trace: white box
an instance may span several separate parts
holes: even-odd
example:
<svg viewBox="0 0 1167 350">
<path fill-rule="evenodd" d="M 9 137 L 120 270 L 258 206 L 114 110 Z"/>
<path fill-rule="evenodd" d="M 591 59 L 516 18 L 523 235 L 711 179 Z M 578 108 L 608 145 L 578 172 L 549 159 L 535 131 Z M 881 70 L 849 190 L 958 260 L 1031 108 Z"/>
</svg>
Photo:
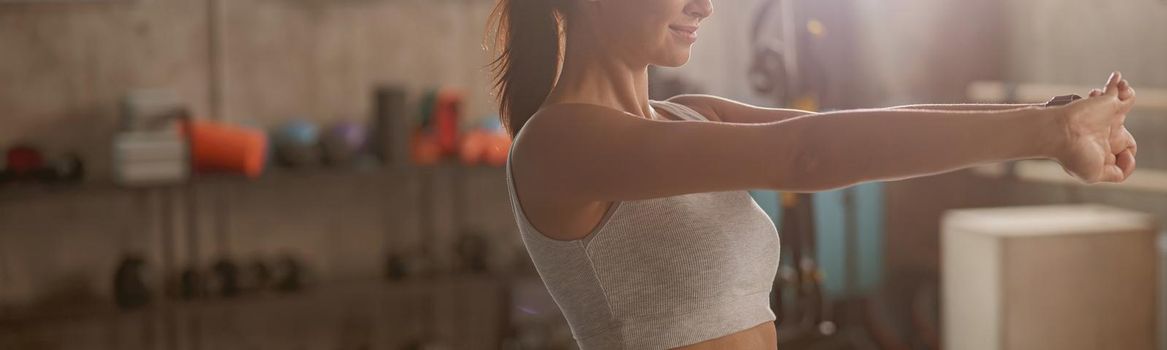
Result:
<svg viewBox="0 0 1167 350">
<path fill-rule="evenodd" d="M 944 348 L 948 350 L 1113 349 L 1154 349 L 1155 343 L 1157 266 L 1156 237 L 1158 222 L 1151 215 L 1100 205 L 1064 205 L 953 210 L 946 213 L 942 221 L 942 311 Z"/>
</svg>

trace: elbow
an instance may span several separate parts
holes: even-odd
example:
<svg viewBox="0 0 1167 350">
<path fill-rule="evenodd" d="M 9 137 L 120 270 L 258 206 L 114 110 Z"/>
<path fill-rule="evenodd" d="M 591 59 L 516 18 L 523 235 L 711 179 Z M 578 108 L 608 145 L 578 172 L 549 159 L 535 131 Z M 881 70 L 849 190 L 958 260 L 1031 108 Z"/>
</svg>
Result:
<svg viewBox="0 0 1167 350">
<path fill-rule="evenodd" d="M 780 124 L 773 125 L 782 130 L 770 140 L 779 142 L 766 146 L 772 150 L 783 150 L 770 153 L 772 157 L 766 162 L 771 165 L 769 170 L 770 188 L 779 191 L 809 192 L 818 187 L 816 183 L 822 179 L 821 157 L 807 141 L 814 138 L 806 138 L 805 128 L 800 125 L 788 124 Z"/>
<path fill-rule="evenodd" d="M 814 145 L 801 143 L 792 149 L 781 168 L 776 173 L 777 184 L 775 188 L 781 191 L 808 193 L 828 191 L 839 189 L 859 183 L 858 175 L 863 173 L 856 168 L 859 164 L 847 164 L 842 149 L 835 149 L 828 145 Z"/>
<path fill-rule="evenodd" d="M 770 159 L 771 188 L 778 191 L 809 193 L 833 190 L 855 184 L 858 173 L 853 171 L 852 166 L 857 166 L 861 164 L 847 164 L 848 152 L 844 145 L 837 142 L 826 135 L 816 132 L 819 128 L 814 127 L 808 123 L 776 123 L 775 127 L 783 130 L 770 140 L 778 140 L 777 144 L 770 145 L 768 149 L 786 150 L 782 152 L 776 152 L 776 157 Z"/>
<path fill-rule="evenodd" d="M 824 190 L 826 185 L 824 181 L 830 177 L 822 168 L 821 157 L 816 156 L 814 153 L 800 147 L 792 152 L 788 162 L 784 162 L 783 167 L 777 174 L 778 183 L 776 188 L 783 191 L 802 192 L 816 192 Z"/>
</svg>

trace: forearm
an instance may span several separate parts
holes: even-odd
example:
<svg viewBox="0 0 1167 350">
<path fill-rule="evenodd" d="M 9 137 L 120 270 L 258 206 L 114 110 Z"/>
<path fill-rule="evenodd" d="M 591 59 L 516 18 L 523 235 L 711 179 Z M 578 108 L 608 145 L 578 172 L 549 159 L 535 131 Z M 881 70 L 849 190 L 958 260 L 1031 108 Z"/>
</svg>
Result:
<svg viewBox="0 0 1167 350">
<path fill-rule="evenodd" d="M 898 110 L 879 109 L 842 111 L 810 115 L 772 124 L 779 134 L 776 147 L 791 147 L 795 152 L 793 164 L 785 164 L 786 170 L 775 170 L 782 175 L 778 190 L 809 192 L 830 190 L 870 181 L 888 181 L 943 173 L 978 164 L 1028 158 L 1050 158 L 1056 150 L 1059 134 L 1055 111 L 1035 108 L 1025 108 L 1003 111 L 974 112 L 960 111 Z"/>
<path fill-rule="evenodd" d="M 915 104 L 909 105 L 899 106 L 884 108 L 890 110 L 927 110 L 950 111 L 998 111 L 1009 110 L 1032 107 L 1040 107 L 1044 104 Z"/>
</svg>

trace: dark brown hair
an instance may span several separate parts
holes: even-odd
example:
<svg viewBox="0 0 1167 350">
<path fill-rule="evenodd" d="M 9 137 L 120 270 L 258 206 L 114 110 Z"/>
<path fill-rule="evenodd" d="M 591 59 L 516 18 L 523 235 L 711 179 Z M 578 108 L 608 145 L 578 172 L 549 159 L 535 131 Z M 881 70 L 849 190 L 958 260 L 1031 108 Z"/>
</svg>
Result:
<svg viewBox="0 0 1167 350">
<path fill-rule="evenodd" d="M 562 63 L 564 35 L 564 5 L 567 0 L 498 0 L 492 13 L 489 25 L 493 30 L 488 30 L 487 42 L 496 55 L 490 66 L 493 76 L 493 90 L 498 99 L 500 122 L 513 139 L 522 127 L 541 106 L 556 83 Z"/>
</svg>

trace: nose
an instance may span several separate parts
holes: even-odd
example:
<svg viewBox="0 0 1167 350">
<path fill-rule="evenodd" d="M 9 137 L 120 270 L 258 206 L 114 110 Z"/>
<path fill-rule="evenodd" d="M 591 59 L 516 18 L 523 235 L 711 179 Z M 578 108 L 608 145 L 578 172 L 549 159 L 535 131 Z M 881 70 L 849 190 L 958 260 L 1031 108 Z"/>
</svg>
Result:
<svg viewBox="0 0 1167 350">
<path fill-rule="evenodd" d="M 712 15 L 713 9 L 712 0 L 694 0 L 689 2 L 685 9 L 685 14 L 702 20 Z"/>
</svg>

